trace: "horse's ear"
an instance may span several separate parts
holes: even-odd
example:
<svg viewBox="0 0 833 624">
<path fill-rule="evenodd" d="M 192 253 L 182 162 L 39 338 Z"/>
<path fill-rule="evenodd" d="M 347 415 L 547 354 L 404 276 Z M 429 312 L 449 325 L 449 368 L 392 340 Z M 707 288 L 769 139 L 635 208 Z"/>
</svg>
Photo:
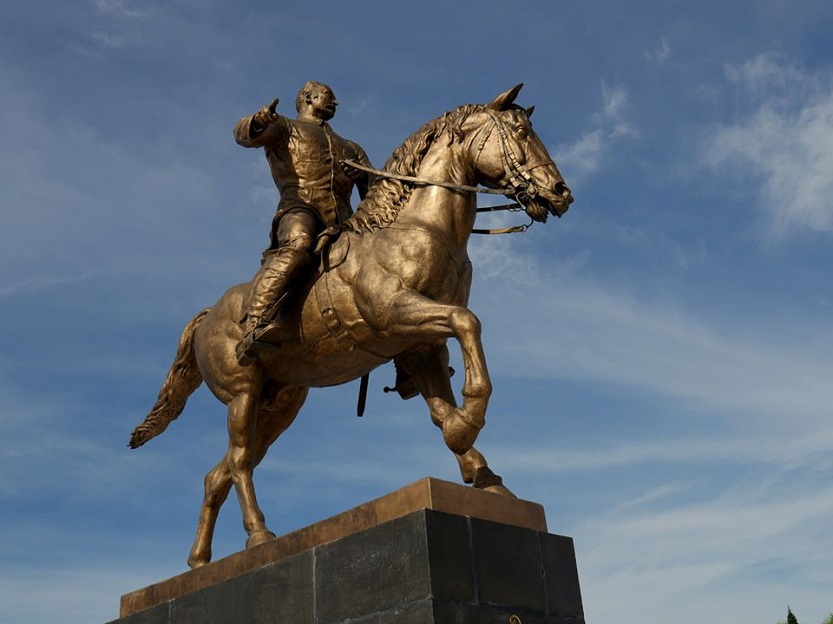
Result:
<svg viewBox="0 0 833 624">
<path fill-rule="evenodd" d="M 497 96 L 487 107 L 497 111 L 504 111 L 508 109 L 510 105 L 512 105 L 515 99 L 523 86 L 523 82 Z"/>
<path fill-rule="evenodd" d="M 525 109 L 525 111 L 527 118 L 531 118 L 532 115 L 535 109 L 535 107 L 534 105 Z"/>
</svg>

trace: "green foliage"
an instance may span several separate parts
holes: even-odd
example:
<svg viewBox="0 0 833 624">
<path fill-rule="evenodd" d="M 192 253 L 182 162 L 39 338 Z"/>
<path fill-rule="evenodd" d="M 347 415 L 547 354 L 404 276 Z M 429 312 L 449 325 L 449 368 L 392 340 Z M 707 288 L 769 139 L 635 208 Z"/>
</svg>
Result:
<svg viewBox="0 0 833 624">
<path fill-rule="evenodd" d="M 788 607 L 787 621 L 780 621 L 776 624 L 799 624 L 798 620 Z M 820 624 L 833 624 L 833 613 L 832 613 Z"/>
</svg>

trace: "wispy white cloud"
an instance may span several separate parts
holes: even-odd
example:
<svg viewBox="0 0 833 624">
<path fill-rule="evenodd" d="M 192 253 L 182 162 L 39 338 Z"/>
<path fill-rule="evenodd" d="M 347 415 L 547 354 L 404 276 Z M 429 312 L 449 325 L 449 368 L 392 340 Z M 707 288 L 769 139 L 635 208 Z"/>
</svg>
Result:
<svg viewBox="0 0 833 624">
<path fill-rule="evenodd" d="M 603 80 L 601 85 L 604 104 L 602 112 L 597 115 L 597 120 L 610 119 L 618 121 L 621 119 L 623 109 L 627 106 L 628 98 L 627 92 L 622 86 L 614 87 L 609 87 Z"/>
<path fill-rule="evenodd" d="M 91 278 L 92 272 L 81 272 L 80 274 L 65 276 L 56 275 L 52 276 L 36 276 L 25 278 L 10 284 L 0 284 L 0 299 L 8 297 L 15 297 L 25 293 L 27 294 L 43 290 L 47 290 L 57 286 L 62 286 L 79 282 L 82 282 Z"/>
<path fill-rule="evenodd" d="M 610 133 L 601 129 L 596 129 L 587 133 L 583 133 L 580 139 L 572 143 L 557 145 L 553 151 L 557 155 L 560 166 L 564 171 L 569 171 L 571 176 L 585 176 L 597 170 L 604 153 Z"/>
<path fill-rule="evenodd" d="M 91 34 L 90 36 L 92 40 L 105 46 L 105 47 L 117 49 L 125 47 L 135 41 L 133 38 L 126 35 L 116 35 L 99 31 Z"/>
<path fill-rule="evenodd" d="M 595 121 L 601 126 L 610 125 L 609 138 L 612 140 L 617 138 L 630 137 L 634 138 L 640 136 L 634 126 L 624 118 L 624 113 L 628 107 L 629 97 L 625 88 L 620 86 L 610 87 L 602 81 L 602 92 L 604 100 L 604 106 L 602 112 L 594 116 Z"/>
<path fill-rule="evenodd" d="M 351 102 L 348 112 L 351 118 L 356 119 L 362 118 L 375 99 L 373 94 L 365 94 Z"/>
<path fill-rule="evenodd" d="M 204 220 L 220 213 L 218 184 L 207 171 L 187 162 L 160 136 L 151 150 L 141 145 L 119 144 L 96 128 L 76 119 L 42 114 L 42 104 L 22 83 L 6 73 L 0 71 L 0 130 L 5 138 L 0 150 L 0 185 L 3 189 L 4 227 L 0 229 L 0 297 L 98 279 L 115 272 L 152 273 L 163 278 L 188 255 L 197 266 L 230 261 L 217 253 L 208 257 L 196 249 L 205 238 Z M 275 189 L 265 178 L 263 196 L 271 192 L 265 205 L 275 205 Z M 176 250 L 177 261 L 165 255 L 165 249 Z M 271 216 L 268 209 L 261 214 L 266 225 Z M 223 207 L 226 211 L 245 210 L 236 205 Z M 223 234 L 226 238 L 238 235 L 237 229 Z M 57 258 L 71 256 L 71 262 L 61 263 Z"/>
<path fill-rule="evenodd" d="M 113 15 L 119 17 L 133 19 L 141 18 L 145 15 L 144 11 L 136 7 L 136 3 L 128 0 L 93 0 L 93 7 L 99 12 L 103 14 Z"/>
<path fill-rule="evenodd" d="M 599 418 L 597 414 L 568 414 L 554 406 L 523 417 L 536 431 L 535 441 L 490 443 L 489 461 L 508 478 L 507 485 L 553 509 L 578 515 L 575 525 L 566 527 L 558 512 L 549 517 L 552 532 L 567 531 L 575 538 L 587 618 L 633 622 L 665 619 L 682 608 L 691 621 L 714 614 L 740 621 L 773 620 L 787 602 L 802 605 L 808 615 L 826 608 L 813 586 L 831 564 L 829 526 L 833 520 L 832 457 L 833 437 L 829 423 L 833 343 L 829 326 L 809 330 L 813 343 L 782 333 L 772 323 L 771 312 L 726 315 L 717 299 L 700 310 L 634 293 L 637 283 L 602 281 L 581 264 L 573 271 L 554 271 L 528 259 L 507 240 L 497 262 L 490 263 L 489 289 L 475 287 L 473 306 L 489 330 L 486 349 L 495 378 L 535 380 L 581 380 L 584 386 L 637 394 L 666 419 L 666 427 L 649 429 L 639 422 L 614 436 L 599 428 L 586 446 L 543 424 L 555 411 L 563 418 Z M 490 243 L 472 245 L 475 266 L 490 262 Z M 590 494 L 570 485 L 586 480 L 607 491 Z M 524 321 L 517 323 L 507 309 L 506 300 Z M 516 272 L 523 272 L 523 283 L 515 283 Z"/>
<path fill-rule="evenodd" d="M 664 63 L 670 59 L 672 55 L 672 51 L 671 46 L 667 37 L 664 36 L 660 38 L 659 46 L 649 51 L 645 51 L 645 57 L 651 61 L 661 64 Z"/>
<path fill-rule="evenodd" d="M 720 126 L 711 133 L 705 145 L 704 161 L 707 166 L 733 177 L 749 179 L 760 186 L 756 194 L 760 205 L 771 224 L 767 229 L 776 239 L 789 233 L 805 229 L 828 234 L 833 233 L 833 175 L 833 75 L 821 72 L 813 74 L 776 56 L 762 55 L 738 67 L 730 66 L 726 68 L 727 79 L 738 88 L 751 107 L 751 111 L 736 123 Z"/>
<path fill-rule="evenodd" d="M 49 524 L 34 520 L 26 524 L 4 528 L 5 545 L 12 547 L 11 553 L 5 547 L 0 565 L 0 616 L 3 622 L 24 622 L 28 624 L 42 624 L 56 621 L 54 609 L 61 609 L 60 621 L 69 624 L 112 621 L 118 617 L 120 596 L 168 577 L 174 572 L 184 571 L 185 557 L 158 535 L 153 536 L 116 528 L 106 532 L 89 532 L 68 527 L 57 521 Z M 36 549 L 32 544 L 34 534 L 37 538 L 40 559 L 30 560 L 27 555 Z M 65 555 L 66 548 L 74 549 L 72 556 Z"/>
<path fill-rule="evenodd" d="M 73 430 L 78 426 L 71 413 L 79 399 L 68 392 L 62 397 L 53 394 L 46 398 L 13 387 L 4 379 L 0 379 L 0 409 L 4 417 L 0 421 L 0 432 L 5 443 L 0 449 L 0 498 L 26 498 L 36 493 L 40 496 L 63 495 L 71 491 L 74 498 L 99 498 L 117 494 L 133 487 L 137 479 L 152 479 L 171 465 L 167 458 L 158 457 L 139 473 L 134 467 L 141 461 L 137 455 L 126 453 L 124 445 L 108 446 L 83 433 Z M 129 426 L 126 421 L 124 439 L 126 443 Z"/>
<path fill-rule="evenodd" d="M 833 377 L 833 360 L 822 346 L 833 340 L 829 328 L 819 327 L 813 344 L 800 345 L 795 336 L 781 336 L 764 319 L 738 318 L 738 327 L 725 318 L 719 326 L 710 325 L 705 318 L 722 318 L 708 311 L 698 314 L 676 308 L 672 303 L 633 296 L 621 285 L 602 283 L 585 274 L 578 280 L 569 272 L 559 273 L 520 259 L 492 263 L 489 289 L 475 289 L 474 309 L 480 310 L 484 325 L 495 328 L 505 326 L 505 301 L 511 300 L 514 309 L 523 311 L 524 323 L 511 325 L 503 332 L 493 330 L 494 342 L 489 346 L 495 369 L 507 374 L 587 379 L 612 384 L 618 384 L 728 412 L 754 413 L 777 422 L 786 412 L 821 424 L 833 399 L 828 380 Z M 499 274 L 501 263 L 508 267 L 514 262 L 523 262 L 524 283 L 518 283 L 515 270 Z M 473 247 L 473 257 L 477 265 L 490 262 L 488 249 Z M 512 257 L 505 251 L 501 257 Z"/>
<path fill-rule="evenodd" d="M 64 622 L 103 622 L 117 619 L 119 612 L 119 596 L 170 574 L 170 569 L 162 565 L 149 566 L 139 571 L 135 569 L 134 564 L 123 566 L 114 565 L 109 561 L 104 561 L 104 569 L 87 560 L 81 565 L 52 564 L 48 570 L 38 566 L 16 565 L 14 571 L 0 569 L 0 576 L 3 580 L 0 591 L 0 600 L 4 621 L 46 622 L 53 621 L 55 605 L 59 605 L 65 616 Z"/>
<path fill-rule="evenodd" d="M 808 91 L 814 91 L 819 85 L 816 79 L 808 74 L 799 66 L 789 62 L 780 56 L 770 53 L 764 53 L 738 66 L 726 64 L 724 71 L 727 81 L 743 88 L 748 96 L 759 101 L 774 103 L 780 99 L 781 103 L 788 106 L 799 104 Z"/>
<path fill-rule="evenodd" d="M 828 457 L 833 448 L 833 432 L 814 431 L 810 434 L 799 431 L 792 435 L 760 429 L 739 436 L 721 427 L 719 434 L 717 422 L 712 435 L 695 437 L 689 435 L 675 439 L 659 438 L 637 442 L 630 440 L 600 440 L 588 448 L 562 448 L 556 440 L 542 434 L 537 443 L 525 444 L 523 451 L 498 444 L 499 464 L 516 474 L 535 475 L 545 474 L 553 476 L 616 469 L 662 465 L 739 464 L 767 466 L 777 471 L 815 466 L 828 472 L 833 467 Z"/>
<path fill-rule="evenodd" d="M 140 8 L 133 0 L 92 0 L 92 14 L 85 20 L 88 38 L 99 47 L 115 50 L 137 45 L 142 41 L 141 31 L 136 28 L 138 24 L 145 20 L 153 9 L 146 5 Z M 84 51 L 83 47 L 77 47 L 78 51 Z M 92 53 L 95 48 L 87 52 Z"/>
<path fill-rule="evenodd" d="M 710 596 L 709 604 L 701 606 L 702 616 L 719 613 L 721 618 L 740 621 L 763 621 L 773 613 L 780 613 L 786 603 L 801 601 L 807 612 L 819 612 L 818 622 L 828 608 L 810 589 L 831 565 L 830 511 L 833 506 L 833 490 L 828 486 L 795 492 L 783 483 L 781 488 L 752 488 L 744 491 L 730 490 L 710 500 L 658 510 L 655 499 L 645 506 L 620 507 L 601 518 L 588 522 L 580 531 L 583 547 L 580 559 L 588 616 L 595 610 L 625 614 L 621 621 L 634 622 L 660 618 L 699 593 Z M 656 600 L 644 601 L 646 595 L 655 596 Z"/>
<path fill-rule="evenodd" d="M 585 178 L 598 170 L 605 155 L 613 143 L 625 138 L 635 138 L 640 135 L 634 125 L 624 117 L 628 106 L 628 94 L 626 88 L 619 86 L 612 87 L 602 81 L 601 88 L 603 102 L 601 110 L 592 115 L 593 129 L 582 133 L 579 139 L 570 143 L 559 144 L 551 151 L 556 155 L 560 167 L 574 184 L 579 183 Z"/>
</svg>

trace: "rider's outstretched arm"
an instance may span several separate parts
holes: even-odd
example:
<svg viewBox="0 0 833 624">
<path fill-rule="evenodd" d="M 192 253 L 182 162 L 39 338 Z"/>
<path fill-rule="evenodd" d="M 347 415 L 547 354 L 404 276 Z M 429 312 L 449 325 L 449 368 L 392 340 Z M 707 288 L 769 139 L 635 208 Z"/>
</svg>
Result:
<svg viewBox="0 0 833 624">
<path fill-rule="evenodd" d="M 263 107 L 253 114 L 242 118 L 236 123 L 234 130 L 235 142 L 244 147 L 262 147 L 274 141 L 284 134 L 286 127 L 286 119 L 276 112 L 278 102 L 277 98 L 269 104 Z"/>
</svg>

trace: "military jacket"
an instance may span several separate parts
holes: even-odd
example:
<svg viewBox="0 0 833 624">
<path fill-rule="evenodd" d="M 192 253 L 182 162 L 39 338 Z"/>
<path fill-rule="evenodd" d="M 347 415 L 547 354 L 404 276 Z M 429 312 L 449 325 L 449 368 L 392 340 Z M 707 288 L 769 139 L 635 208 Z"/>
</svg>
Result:
<svg viewBox="0 0 833 624">
<path fill-rule="evenodd" d="M 245 147 L 263 147 L 275 183 L 280 193 L 280 197 L 275 222 L 287 211 L 294 208 L 304 208 L 313 212 L 326 227 L 342 223 L 353 213 L 350 201 L 354 183 L 367 185 L 367 177 L 364 173 L 357 183 L 346 176 L 339 162 L 347 158 L 371 167 L 368 157 L 359 145 L 336 134 L 326 122 L 319 120 L 291 119 L 281 116 L 264 130 L 258 133 L 252 127 L 252 115 L 239 120 L 234 129 L 236 142 Z"/>
</svg>

